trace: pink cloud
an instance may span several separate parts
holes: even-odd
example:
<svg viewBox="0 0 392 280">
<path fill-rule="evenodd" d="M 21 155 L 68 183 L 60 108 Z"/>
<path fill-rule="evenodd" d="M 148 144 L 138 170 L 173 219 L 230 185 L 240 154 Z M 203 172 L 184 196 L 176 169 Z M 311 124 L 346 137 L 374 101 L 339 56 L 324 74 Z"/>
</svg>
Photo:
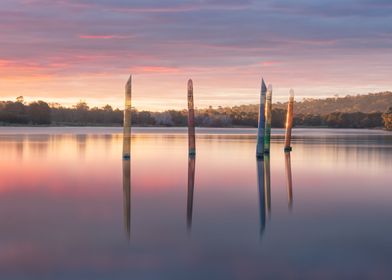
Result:
<svg viewBox="0 0 392 280">
<path fill-rule="evenodd" d="M 115 35 L 91 35 L 85 34 L 87 35 L 79 35 L 79 38 L 84 39 L 126 39 L 131 37 L 132 36 Z"/>
<path fill-rule="evenodd" d="M 29 62 L 21 63 L 17 61 L 0 59 L 0 76 L 5 79 L 18 79 L 22 78 L 27 79 L 46 79 L 51 77 L 53 75 L 48 70 L 47 66 L 38 64 L 33 62 Z"/>
<path fill-rule="evenodd" d="M 267 67 L 275 66 L 280 64 L 280 63 L 279 61 L 275 61 L 272 60 L 268 61 L 263 61 L 261 64 L 262 66 Z"/>
<path fill-rule="evenodd" d="M 173 73 L 179 73 L 180 71 L 180 69 L 175 67 L 155 66 L 139 66 L 131 68 L 131 72 L 140 73 L 158 73 L 162 74 Z"/>
</svg>

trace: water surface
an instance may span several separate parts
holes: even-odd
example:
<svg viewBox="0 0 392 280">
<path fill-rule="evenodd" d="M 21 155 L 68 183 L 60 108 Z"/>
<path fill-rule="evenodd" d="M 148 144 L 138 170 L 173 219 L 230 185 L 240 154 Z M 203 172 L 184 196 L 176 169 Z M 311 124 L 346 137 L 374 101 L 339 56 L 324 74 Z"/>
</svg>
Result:
<svg viewBox="0 0 392 280">
<path fill-rule="evenodd" d="M 392 133 L 373 130 L 295 129 L 293 135 L 293 151 L 288 155 L 283 152 L 283 130 L 273 130 L 271 153 L 262 163 L 255 159 L 256 133 L 254 129 L 198 129 L 196 159 L 188 159 L 186 128 L 137 128 L 133 130 L 131 161 L 122 161 L 122 137 L 120 128 L 0 128 L 0 279 L 271 279 L 392 279 L 392 237 Z"/>
</svg>

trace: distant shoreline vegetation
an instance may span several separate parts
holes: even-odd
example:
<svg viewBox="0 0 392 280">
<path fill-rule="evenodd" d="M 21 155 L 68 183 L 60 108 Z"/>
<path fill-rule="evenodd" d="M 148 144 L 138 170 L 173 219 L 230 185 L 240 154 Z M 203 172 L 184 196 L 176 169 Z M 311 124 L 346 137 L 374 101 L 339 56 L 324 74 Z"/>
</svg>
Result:
<svg viewBox="0 0 392 280">
<path fill-rule="evenodd" d="M 306 99 L 300 102 L 295 102 L 294 109 L 294 127 L 317 127 L 340 128 L 384 128 L 392 131 L 392 92 L 384 92 L 382 93 L 321 99 Z M 123 110 L 114 109 L 109 105 L 99 108 L 95 107 L 90 108 L 87 103 L 82 101 L 70 108 L 55 104 L 49 104 L 43 101 L 37 101 L 26 104 L 21 96 L 14 101 L 0 101 L 0 125 L 5 126 L 114 126 L 121 126 L 123 122 Z M 224 107 L 200 109 L 195 110 L 196 125 L 202 127 L 257 127 L 258 104 Z M 139 111 L 133 108 L 132 113 L 132 124 L 136 126 L 187 126 L 187 110 L 169 110 L 162 112 Z M 275 103 L 272 109 L 272 127 L 283 128 L 285 123 L 287 103 Z"/>
</svg>

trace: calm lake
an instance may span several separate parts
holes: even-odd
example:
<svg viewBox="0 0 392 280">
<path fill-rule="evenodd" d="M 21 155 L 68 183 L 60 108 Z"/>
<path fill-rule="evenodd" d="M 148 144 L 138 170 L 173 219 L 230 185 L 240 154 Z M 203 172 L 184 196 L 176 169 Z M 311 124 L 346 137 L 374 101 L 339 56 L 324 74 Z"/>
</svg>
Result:
<svg viewBox="0 0 392 280">
<path fill-rule="evenodd" d="M 122 128 L 16 128 L 2 127 L 0 134 L 0 279 L 323 279 L 392 279 L 392 133 L 375 130 L 293 129 L 293 150 L 289 155 L 283 152 L 283 130 L 273 130 L 271 153 L 263 162 L 256 162 L 256 129 L 198 129 L 196 142 L 197 152 L 195 160 L 188 159 L 186 128 L 133 128 L 131 161 L 122 161 Z"/>
</svg>

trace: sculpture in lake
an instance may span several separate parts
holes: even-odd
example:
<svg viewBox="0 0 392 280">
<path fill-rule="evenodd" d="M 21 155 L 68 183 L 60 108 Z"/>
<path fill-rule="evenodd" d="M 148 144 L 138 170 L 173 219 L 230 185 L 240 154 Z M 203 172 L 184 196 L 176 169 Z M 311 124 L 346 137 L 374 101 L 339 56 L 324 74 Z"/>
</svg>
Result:
<svg viewBox="0 0 392 280">
<path fill-rule="evenodd" d="M 264 150 L 264 137 L 265 129 L 264 131 L 265 125 L 265 109 L 266 95 L 267 89 L 263 79 L 262 78 L 260 97 L 259 111 L 258 118 L 258 127 L 257 138 L 256 157 L 259 158 L 263 158 Z"/>
<path fill-rule="evenodd" d="M 294 96 L 294 90 L 292 89 L 290 89 L 290 93 L 287 111 L 286 124 L 285 139 L 285 143 L 284 150 L 286 151 L 290 151 L 292 150 L 291 143 L 291 136 L 293 121 L 293 116 Z"/>
<path fill-rule="evenodd" d="M 188 90 L 187 94 L 188 104 L 188 147 L 189 155 L 195 155 L 196 151 L 195 144 L 195 124 L 194 111 L 193 90 L 193 83 L 191 79 L 189 79 L 188 82 Z"/>
<path fill-rule="evenodd" d="M 272 85 L 268 85 L 267 93 L 266 94 L 265 113 L 265 127 L 264 146 L 264 153 L 269 154 L 270 150 L 270 145 L 271 129 L 272 109 Z"/>
<path fill-rule="evenodd" d="M 131 106 L 132 84 L 132 76 L 130 76 L 126 84 L 125 89 L 125 106 L 124 110 L 123 131 L 123 158 L 130 158 L 131 140 Z"/>
</svg>

